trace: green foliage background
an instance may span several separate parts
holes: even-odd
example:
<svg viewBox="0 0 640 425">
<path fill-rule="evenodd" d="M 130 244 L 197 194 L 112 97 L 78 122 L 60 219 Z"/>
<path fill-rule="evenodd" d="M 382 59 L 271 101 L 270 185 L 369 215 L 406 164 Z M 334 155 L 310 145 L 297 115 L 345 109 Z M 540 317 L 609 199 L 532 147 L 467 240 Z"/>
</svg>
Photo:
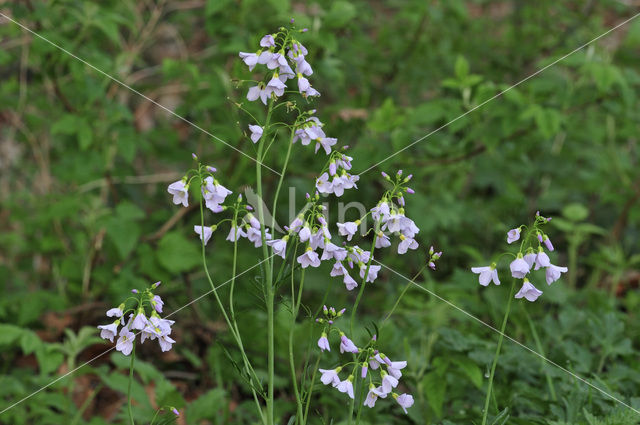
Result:
<svg viewBox="0 0 640 425">
<path fill-rule="evenodd" d="M 481 289 L 468 267 L 486 263 L 504 249 L 505 231 L 530 219 L 537 209 L 554 218 L 549 232 L 558 251 L 552 262 L 570 266 L 568 277 L 548 288 L 536 304 L 517 303 L 507 334 L 640 410 L 639 299 L 640 175 L 638 159 L 640 20 L 635 20 L 362 175 L 359 190 L 343 199 L 374 205 L 383 189 L 377 172 L 413 172 L 415 195 L 407 199 L 407 214 L 417 220 L 422 248 L 432 244 L 445 252 L 437 270 L 418 279 L 422 285 L 493 326 L 501 319 L 509 285 Z M 636 13 L 634 8 L 618 1 L 341 1 L 295 2 L 286 0 L 116 1 L 29 0 L 2 5 L 0 11 L 253 157 L 256 151 L 242 131 L 249 121 L 232 104 L 244 100 L 246 85 L 237 89 L 233 79 L 251 78 L 236 52 L 253 50 L 260 38 L 295 17 L 297 24 L 310 30 L 301 38 L 310 51 L 314 85 L 323 95 L 315 102 L 328 134 L 351 146 L 355 172 L 361 172 Z M 172 205 L 165 187 L 192 165 L 190 151 L 219 168 L 222 182 L 236 193 L 255 183 L 253 162 L 3 18 L 0 28 L 0 317 L 0 410 L 109 348 L 92 330 L 129 290 L 161 279 L 166 311 L 173 311 L 208 290 L 198 259 L 199 245 L 191 229 L 200 220 L 195 209 L 180 210 Z M 488 368 L 498 338 L 494 332 L 419 289 L 412 288 L 391 321 L 380 330 L 389 355 L 410 362 L 404 381 L 417 402 L 405 417 L 387 400 L 365 415 L 366 423 L 479 424 Z M 238 360 L 211 299 L 204 298 L 175 316 L 178 343 L 169 354 L 142 345 L 134 391 L 136 420 L 145 424 L 158 406 L 174 405 L 182 410 L 181 423 L 253 423 L 256 419 L 246 386 L 227 357 Z M 637 424 L 640 416 L 506 340 L 496 380 L 495 424 Z M 0 424 L 124 423 L 127 360 L 112 352 L 1 415 Z M 256 331 L 250 348 L 259 372 L 265 373 L 264 313 L 260 306 L 257 270 L 242 277 L 238 297 L 241 328 Z M 407 282 L 385 271 L 366 291 L 361 311 L 363 327 L 384 317 Z M 296 189 L 298 208 L 320 165 L 310 150 L 297 147 L 287 183 Z M 334 390 L 317 388 L 312 423 L 339 423 L 347 400 Z M 219 233 L 208 249 L 215 280 L 221 283 L 230 277 L 231 248 Z M 279 423 L 286 423 L 292 404 L 288 369 L 282 361 L 277 370 Z M 305 306 L 315 311 L 330 280 L 325 266 L 309 276 Z M 381 260 L 409 277 L 422 266 L 425 252 L 397 258 L 389 251 Z M 281 293 L 277 355 L 285 356 L 289 298 Z M 299 359 L 317 331 L 308 319 L 299 322 Z M 339 308 L 353 304 L 353 297 L 336 284 L 329 302 Z M 254 265 L 261 254 L 247 244 L 242 249 L 239 271 Z M 268 165 L 280 168 L 285 140 L 280 141 Z M 266 172 L 266 188 L 273 190 L 274 176 Z"/>
</svg>

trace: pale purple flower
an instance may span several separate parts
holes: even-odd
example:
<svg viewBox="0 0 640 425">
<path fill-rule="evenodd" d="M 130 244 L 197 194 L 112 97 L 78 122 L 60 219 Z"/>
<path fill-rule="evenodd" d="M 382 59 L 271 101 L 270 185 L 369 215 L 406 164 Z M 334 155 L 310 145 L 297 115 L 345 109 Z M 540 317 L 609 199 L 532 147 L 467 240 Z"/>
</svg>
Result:
<svg viewBox="0 0 640 425">
<path fill-rule="evenodd" d="M 300 55 L 298 56 L 293 58 L 296 64 L 296 72 L 308 76 L 312 75 L 313 73 L 312 67 L 310 65 L 306 60 L 304 56 Z"/>
<path fill-rule="evenodd" d="M 263 65 L 268 63 L 271 59 L 274 54 L 274 53 L 268 50 L 261 52 L 259 56 L 258 57 L 258 63 Z"/>
<path fill-rule="evenodd" d="M 359 350 L 355 344 L 347 337 L 342 332 L 341 336 L 340 351 L 340 353 L 348 352 L 353 353 L 357 353 L 360 351 Z"/>
<path fill-rule="evenodd" d="M 164 303 L 160 296 L 155 294 L 151 301 L 151 303 L 154 308 L 158 313 L 162 313 Z"/>
<path fill-rule="evenodd" d="M 359 223 L 353 222 L 347 222 L 343 223 L 337 223 L 338 228 L 339 230 L 339 234 L 343 236 L 347 236 L 347 240 L 350 241 L 357 231 Z"/>
<path fill-rule="evenodd" d="M 340 391 L 340 392 L 345 393 L 352 399 L 354 399 L 354 393 L 352 381 L 351 382 L 352 377 L 351 376 L 334 387 Z"/>
<path fill-rule="evenodd" d="M 338 374 L 342 368 L 338 367 L 340 368 L 330 370 L 320 369 L 318 370 L 322 373 L 320 380 L 325 386 L 330 384 L 335 387 L 341 382 Z"/>
<path fill-rule="evenodd" d="M 258 63 L 258 55 L 255 53 L 239 52 L 239 56 L 243 61 L 249 68 L 250 71 L 252 71 L 257 63 Z"/>
<path fill-rule="evenodd" d="M 311 87 L 310 87 L 303 93 L 303 97 L 313 97 L 320 96 L 320 94 L 315 88 Z"/>
<path fill-rule="evenodd" d="M 188 207 L 188 187 L 183 180 L 179 180 L 169 185 L 167 191 L 173 196 L 173 200 L 172 200 L 175 205 L 181 204 L 185 207 Z"/>
<path fill-rule="evenodd" d="M 176 342 L 176 341 L 171 338 L 171 337 L 167 335 L 163 335 L 163 336 L 158 337 L 158 342 L 162 351 L 164 352 L 168 351 L 172 348 L 172 344 Z"/>
<path fill-rule="evenodd" d="M 340 261 L 336 261 L 329 275 L 333 277 L 348 274 L 347 270 L 346 269 Z M 324 258 L 324 253 L 323 256 Z"/>
<path fill-rule="evenodd" d="M 540 249 L 536 257 L 535 262 L 535 266 L 534 270 L 537 270 L 541 268 L 545 268 L 550 266 L 551 264 L 550 260 L 547 254 L 541 249 Z"/>
<path fill-rule="evenodd" d="M 246 237 L 247 235 L 246 234 L 241 227 L 236 226 L 234 222 L 231 227 L 230 231 L 226 239 L 228 241 L 234 242 L 238 240 L 241 237 Z"/>
<path fill-rule="evenodd" d="M 303 93 L 311 87 L 309 82 L 307 78 L 303 77 L 301 73 L 297 75 L 298 79 L 298 88 L 301 93 Z"/>
<path fill-rule="evenodd" d="M 281 256 L 284 260 L 286 253 L 286 249 L 288 237 L 286 236 L 281 239 L 277 239 L 268 241 L 267 245 L 271 246 L 275 254 Z"/>
<path fill-rule="evenodd" d="M 320 177 L 316 179 L 316 188 L 320 193 L 327 194 L 333 193 L 333 186 L 332 182 L 329 181 L 329 176 L 325 171 Z"/>
<path fill-rule="evenodd" d="M 338 261 L 342 261 L 346 258 L 347 254 L 347 250 L 334 244 L 330 241 L 326 241 L 325 244 L 323 253 L 321 259 L 322 260 L 336 259 Z"/>
<path fill-rule="evenodd" d="M 345 268 L 345 275 L 344 273 L 343 281 L 345 285 L 347 290 L 350 291 L 357 287 L 358 285 L 356 281 L 347 273 Z"/>
<path fill-rule="evenodd" d="M 223 203 L 228 195 L 230 195 L 232 192 L 217 182 L 212 176 L 209 176 L 204 179 L 204 184 L 201 188 L 202 195 L 205 200 L 206 207 L 216 214 L 224 210 L 219 204 Z"/>
<path fill-rule="evenodd" d="M 483 286 L 487 286 L 492 280 L 496 285 L 500 285 L 500 281 L 498 275 L 498 273 L 495 267 L 495 263 L 490 266 L 478 267 L 472 267 L 471 271 L 476 274 L 479 274 L 479 283 Z"/>
<path fill-rule="evenodd" d="M 515 228 L 510 230 L 509 230 L 507 234 L 507 243 L 510 244 L 520 239 L 520 228 Z"/>
<path fill-rule="evenodd" d="M 333 146 L 337 143 L 337 139 L 333 138 L 323 137 L 324 138 L 320 138 L 316 139 L 315 153 L 317 153 L 320 147 L 322 147 L 327 155 L 329 155 L 331 151 L 331 146 Z"/>
<path fill-rule="evenodd" d="M 538 255 L 532 252 L 528 252 L 530 253 L 525 254 L 523 258 L 527 263 L 528 264 L 530 269 L 532 268 L 536 260 L 537 256 Z"/>
<path fill-rule="evenodd" d="M 254 101 L 260 98 L 262 102 L 266 105 L 270 95 L 270 91 L 263 87 L 262 84 L 249 88 L 246 98 L 250 101 Z"/>
<path fill-rule="evenodd" d="M 171 409 L 171 411 L 175 416 L 179 416 L 179 412 L 175 407 Z"/>
<path fill-rule="evenodd" d="M 329 342 L 327 336 L 328 335 L 324 332 L 323 332 L 317 343 L 318 346 L 323 352 L 324 350 L 331 351 Z"/>
<path fill-rule="evenodd" d="M 385 201 L 382 201 L 375 207 L 371 209 L 373 220 L 379 221 L 386 222 L 391 214 L 390 209 L 389 203 Z"/>
<path fill-rule="evenodd" d="M 389 393 L 397 386 L 399 381 L 394 377 L 393 376 L 388 374 L 384 371 L 381 372 L 382 381 L 382 385 L 381 385 L 384 392 Z"/>
<path fill-rule="evenodd" d="M 147 319 L 143 312 L 139 310 L 130 326 L 131 330 L 132 329 L 142 330 L 147 324 Z"/>
<path fill-rule="evenodd" d="M 381 231 L 380 231 L 377 236 L 375 246 L 377 249 L 389 247 L 391 244 L 390 238 Z"/>
<path fill-rule="evenodd" d="M 257 143 L 260 138 L 262 137 L 263 133 L 263 128 L 257 125 L 249 125 L 249 130 L 251 131 L 251 135 L 250 137 L 253 142 L 253 143 Z"/>
<path fill-rule="evenodd" d="M 121 352 L 127 356 L 130 354 L 133 349 L 133 345 L 135 336 L 132 332 L 131 333 L 127 327 L 123 327 L 120 332 L 120 336 L 116 343 L 116 350 Z"/>
<path fill-rule="evenodd" d="M 530 271 L 530 267 L 528 263 L 524 260 L 522 255 L 523 254 L 519 253 L 514 261 L 510 263 L 510 268 L 513 278 L 524 278 L 526 274 Z"/>
<path fill-rule="evenodd" d="M 118 308 L 113 308 L 109 309 L 106 313 L 106 316 L 111 317 L 122 317 L 123 313 L 123 311 L 121 307 L 116 307 Z"/>
<path fill-rule="evenodd" d="M 413 250 L 417 249 L 419 245 L 416 240 L 405 236 L 401 234 L 400 237 L 401 241 L 398 246 L 398 254 L 405 254 L 409 248 Z"/>
<path fill-rule="evenodd" d="M 104 339 L 108 339 L 111 342 L 113 342 L 113 338 L 117 335 L 117 323 L 119 322 L 115 322 L 107 325 L 99 325 L 98 327 L 100 330 L 101 328 L 100 337 Z"/>
<path fill-rule="evenodd" d="M 275 42 L 274 37 L 270 34 L 266 34 L 268 35 L 263 36 L 260 41 L 260 46 L 268 48 L 269 47 L 275 47 Z"/>
<path fill-rule="evenodd" d="M 201 240 L 204 240 L 204 245 L 208 245 L 207 244 L 211 237 L 213 233 L 213 231 L 210 226 L 206 226 L 204 227 L 196 225 L 194 225 L 194 230 L 196 234 L 198 234 Z"/>
<path fill-rule="evenodd" d="M 246 232 L 248 240 L 254 243 L 254 247 L 258 248 L 262 246 L 262 234 L 261 230 L 251 226 L 248 226 Z M 273 238 L 269 233 L 269 229 L 265 229 L 265 242 Z"/>
<path fill-rule="evenodd" d="M 320 267 L 321 262 L 317 253 L 309 248 L 303 254 L 297 257 L 298 264 L 301 264 L 302 268 L 307 268 L 308 266 L 315 267 Z"/>
<path fill-rule="evenodd" d="M 525 278 L 522 287 L 515 296 L 516 299 L 524 298 L 533 303 L 543 292 L 539 290 L 532 285 L 527 278 Z"/>
<path fill-rule="evenodd" d="M 414 403 L 414 399 L 413 399 L 412 395 L 411 395 L 404 393 L 396 397 L 394 397 L 403 410 L 405 414 L 408 413 L 406 409 L 411 407 Z"/>
<path fill-rule="evenodd" d="M 367 274 L 366 282 L 373 282 L 377 277 L 377 275 L 381 268 L 381 266 L 375 265 L 369 265 L 369 268 Z M 360 273 L 359 273 L 361 278 L 364 278 L 365 271 L 367 271 L 367 265 L 363 263 L 363 264 L 360 265 Z"/>
<path fill-rule="evenodd" d="M 309 240 L 311 236 L 311 230 L 308 223 L 305 223 L 298 233 L 299 238 L 301 242 L 305 242 Z"/>
<path fill-rule="evenodd" d="M 568 269 L 567 267 L 556 266 L 552 264 L 549 264 L 549 265 L 546 269 L 545 273 L 546 281 L 549 285 L 559 279 L 561 275 L 561 273 L 565 273 L 569 270 Z"/>
<path fill-rule="evenodd" d="M 364 402 L 363 405 L 372 408 L 374 407 L 378 396 L 374 391 L 373 393 L 373 389 L 375 389 L 375 386 L 371 385 Z"/>
<path fill-rule="evenodd" d="M 407 366 L 407 362 L 405 361 L 396 361 L 390 363 L 392 364 L 388 366 L 388 373 L 397 379 L 400 379 L 402 375 L 401 369 L 403 369 Z"/>
<path fill-rule="evenodd" d="M 285 56 L 280 54 L 281 53 L 272 53 L 269 59 L 266 63 L 267 68 L 272 70 L 277 68 L 284 67 L 288 67 L 288 64 Z M 278 78 L 278 74 L 276 73 L 274 78 Z"/>
<path fill-rule="evenodd" d="M 266 90 L 270 93 L 274 93 L 278 97 L 283 95 L 286 86 L 285 85 L 278 77 L 277 73 L 275 73 L 273 78 L 269 81 L 265 89 Z"/>
</svg>

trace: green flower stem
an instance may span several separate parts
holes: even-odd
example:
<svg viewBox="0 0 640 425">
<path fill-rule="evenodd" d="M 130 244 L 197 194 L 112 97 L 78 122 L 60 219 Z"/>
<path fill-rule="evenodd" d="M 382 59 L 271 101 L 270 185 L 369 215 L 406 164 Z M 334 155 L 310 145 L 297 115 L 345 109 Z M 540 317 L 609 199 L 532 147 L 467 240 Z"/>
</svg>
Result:
<svg viewBox="0 0 640 425">
<path fill-rule="evenodd" d="M 261 229 L 261 234 L 263 254 L 263 258 L 265 260 L 265 299 L 267 314 L 267 334 L 268 356 L 268 383 L 267 406 L 267 425 L 274 425 L 274 362 L 275 358 L 274 341 L 274 298 L 273 279 L 266 240 L 265 232 L 266 228 L 264 221 L 262 177 L 262 166 L 264 146 L 264 141 L 269 138 L 264 134 L 258 147 L 256 167 L 256 180 L 258 200 L 257 211 Z M 265 125 L 262 127 L 268 130 L 273 108 L 273 101 L 270 101 Z"/>
<path fill-rule="evenodd" d="M 274 234 L 274 229 L 276 222 L 276 214 L 279 197 L 280 192 L 284 178 L 289 162 L 293 144 L 293 139 L 296 132 L 292 129 L 285 158 L 284 164 L 282 168 L 280 177 L 275 192 L 272 210 L 272 221 L 270 226 L 272 235 Z M 276 260 L 274 258 L 272 261 Z"/>
<path fill-rule="evenodd" d="M 255 404 L 264 424 L 265 420 L 260 403 L 254 388 L 254 381 L 255 373 L 248 358 L 244 349 L 242 341 L 236 325 L 234 327 L 235 319 L 232 323 L 228 315 L 210 275 L 206 259 L 206 254 L 204 238 L 201 238 L 201 249 L 203 266 L 208 282 L 210 285 L 213 293 L 227 325 L 230 329 L 231 333 L 237 344 L 243 359 L 244 366 L 251 382 L 250 386 Z M 201 225 L 204 229 L 204 210 L 202 198 L 200 198 L 200 211 Z M 237 254 L 237 250 L 234 248 L 233 268 L 232 287 L 235 280 L 235 273 Z M 232 300 L 232 295 L 229 296 Z"/>
<path fill-rule="evenodd" d="M 350 321 L 350 335 L 352 339 L 354 337 L 353 330 L 355 316 L 358 306 L 363 294 L 365 288 L 369 270 L 374 257 L 375 246 L 377 239 L 377 226 L 376 226 L 370 250 L 370 255 L 361 285 L 352 310 Z M 351 401 L 350 406 L 350 411 L 348 420 L 348 424 L 351 424 L 355 405 L 355 399 L 360 386 L 357 384 L 359 378 L 355 378 L 353 382 L 354 386 L 354 397 Z M 354 361 L 356 357 L 354 353 Z"/>
<path fill-rule="evenodd" d="M 304 267 L 301 271 L 300 283 L 299 286 L 297 300 L 295 293 L 295 274 L 292 269 L 291 278 L 291 290 L 292 314 L 291 323 L 289 331 L 289 360 L 295 397 L 296 398 L 297 410 L 296 423 L 301 423 L 303 416 L 303 406 L 298 387 L 293 348 L 294 333 L 296 321 L 299 311 L 301 301 L 305 272 Z"/>
<path fill-rule="evenodd" d="M 130 369 L 127 395 L 128 401 L 128 412 L 131 425 L 135 425 L 133 417 L 131 402 L 131 394 L 133 379 L 133 375 L 135 356 L 135 351 L 136 343 L 134 339 L 133 344 L 133 349 L 131 354 Z"/>
<path fill-rule="evenodd" d="M 313 391 L 316 377 L 321 356 L 319 354 L 313 369 L 312 376 L 307 395 L 306 404 L 304 415 L 303 425 L 307 424 L 309 410 Z"/>
<path fill-rule="evenodd" d="M 410 287 L 415 284 L 415 280 L 422 274 L 426 267 L 427 267 L 428 263 L 421 268 L 407 284 L 396 301 L 394 305 L 391 310 L 383 320 L 383 324 L 386 322 L 395 311 L 401 300 Z"/>
<path fill-rule="evenodd" d="M 482 425 L 486 425 L 487 421 L 490 399 L 491 401 L 491 396 L 493 381 L 502 343 L 504 338 L 504 333 L 510 312 L 511 305 L 514 294 L 516 281 L 514 279 L 511 287 L 508 301 L 500 332 L 498 343 L 492 364 L 490 374 L 488 385 L 487 393 L 484 406 Z"/>
<path fill-rule="evenodd" d="M 539 336 L 537 332 L 534 324 L 530 316 L 527 311 L 527 309 L 523 309 L 525 313 L 525 316 L 529 324 L 538 351 L 544 358 L 546 355 L 542 346 Z M 550 375 L 546 369 L 544 360 L 542 361 L 543 370 L 545 374 L 550 396 L 552 401 L 557 401 L 557 398 L 553 381 Z"/>
</svg>

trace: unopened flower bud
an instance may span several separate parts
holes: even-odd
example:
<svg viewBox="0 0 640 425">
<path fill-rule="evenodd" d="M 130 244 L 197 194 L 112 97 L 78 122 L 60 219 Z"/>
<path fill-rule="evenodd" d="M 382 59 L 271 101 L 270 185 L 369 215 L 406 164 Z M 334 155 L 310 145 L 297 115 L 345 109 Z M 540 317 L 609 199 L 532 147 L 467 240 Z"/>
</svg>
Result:
<svg viewBox="0 0 640 425">
<path fill-rule="evenodd" d="M 131 292 L 135 294 L 138 294 L 138 290 L 136 289 L 132 289 Z"/>
<path fill-rule="evenodd" d="M 429 253 L 429 255 L 433 255 L 435 251 L 434 250 L 433 246 L 430 246 Z"/>
<path fill-rule="evenodd" d="M 381 172 L 381 174 L 384 178 L 388 180 L 389 178 L 388 174 L 385 172 Z"/>
<path fill-rule="evenodd" d="M 206 168 L 210 173 L 214 173 L 218 171 L 217 170 L 215 167 L 211 166 L 207 166 Z"/>
<path fill-rule="evenodd" d="M 325 315 L 328 313 L 328 309 L 326 305 L 323 306 L 323 311 Z"/>
<path fill-rule="evenodd" d="M 410 194 L 415 194 L 415 191 L 414 190 L 410 188 L 406 188 L 406 192 Z"/>
<path fill-rule="evenodd" d="M 162 281 L 159 281 L 155 282 L 152 286 L 153 289 L 155 289 L 160 286 L 161 282 Z"/>
<path fill-rule="evenodd" d="M 197 155 L 194 153 L 192 153 L 192 158 L 197 161 L 198 159 Z"/>
</svg>

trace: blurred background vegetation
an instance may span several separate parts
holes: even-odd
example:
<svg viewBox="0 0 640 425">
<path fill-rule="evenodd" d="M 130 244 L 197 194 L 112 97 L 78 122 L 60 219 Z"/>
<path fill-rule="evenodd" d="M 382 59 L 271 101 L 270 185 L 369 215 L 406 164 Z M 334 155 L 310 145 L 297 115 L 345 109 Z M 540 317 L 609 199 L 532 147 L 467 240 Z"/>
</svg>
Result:
<svg viewBox="0 0 640 425">
<path fill-rule="evenodd" d="M 639 320 L 640 172 L 638 165 L 640 20 L 635 20 L 363 175 L 359 190 L 344 197 L 373 206 L 384 189 L 377 173 L 401 168 L 414 174 L 415 195 L 407 199 L 407 213 L 420 227 L 421 252 L 398 258 L 389 250 L 381 261 L 411 277 L 422 265 L 430 243 L 445 252 L 437 270 L 420 277 L 421 284 L 492 325 L 501 318 L 509 285 L 481 289 L 468 267 L 486 263 L 503 250 L 506 230 L 529 220 L 537 210 L 553 218 L 549 232 L 557 250 L 552 262 L 570 267 L 570 273 L 551 287 L 536 282 L 545 293 L 535 304 L 517 303 L 506 333 L 640 410 Z M 310 29 L 300 40 L 309 48 L 314 84 L 323 95 L 315 103 L 328 135 L 349 146 L 358 173 L 638 12 L 636 0 L 539 1 L 396 1 L 187 0 L 53 1 L 27 0 L 0 4 L 0 11 L 254 157 L 254 147 L 242 133 L 248 121 L 232 104 L 245 98 L 246 87 L 237 88 L 233 80 L 251 78 L 237 51 L 254 51 L 261 36 L 295 18 L 298 26 Z M 0 410 L 110 347 L 96 336 L 95 326 L 105 321 L 104 311 L 120 302 L 129 290 L 160 280 L 167 313 L 208 291 L 198 257 L 199 244 L 191 229 L 199 220 L 197 209 L 173 207 L 165 187 L 192 166 L 191 151 L 220 170 L 221 182 L 236 193 L 255 183 L 253 162 L 8 21 L 0 19 Z M 404 382 L 417 401 L 406 417 L 389 400 L 364 413 L 367 423 L 466 424 L 479 422 L 488 368 L 498 335 L 419 289 L 412 288 L 389 323 L 381 329 L 381 346 L 391 357 L 410 361 Z M 256 423 L 248 391 L 228 357 L 238 359 L 211 298 L 204 298 L 175 316 L 177 345 L 168 353 L 141 345 L 134 392 L 136 420 L 147 424 L 156 407 L 171 404 L 181 409 L 181 424 Z M 640 417 L 507 340 L 499 366 L 492 414 L 507 408 L 496 424 L 637 424 Z M 119 353 L 109 353 L 0 416 L 0 424 L 124 423 L 127 360 Z M 240 328 L 255 331 L 250 354 L 263 375 L 265 346 L 256 269 L 239 280 Z M 363 326 L 381 320 L 407 282 L 383 270 L 380 280 L 367 289 L 361 309 Z M 297 148 L 287 183 L 296 189 L 298 207 L 322 164 L 308 149 Z M 346 406 L 346 397 L 333 390 L 317 389 L 311 423 L 338 423 Z M 216 282 L 230 278 L 231 247 L 219 233 L 208 249 Z M 278 361 L 277 410 L 284 425 L 293 404 L 288 369 Z M 309 275 L 305 305 L 314 312 L 330 279 L 325 265 Z M 279 356 L 286 356 L 287 297 L 281 293 Z M 355 294 L 347 293 L 336 282 L 328 302 L 338 308 L 351 306 Z M 260 253 L 247 243 L 242 248 L 240 272 L 256 263 Z M 300 320 L 299 360 L 306 351 L 312 322 Z M 267 162 L 274 169 L 282 165 L 283 139 Z M 266 187 L 273 189 L 275 176 L 265 171 Z M 329 367 L 336 358 L 328 356 L 320 364 Z"/>
</svg>

